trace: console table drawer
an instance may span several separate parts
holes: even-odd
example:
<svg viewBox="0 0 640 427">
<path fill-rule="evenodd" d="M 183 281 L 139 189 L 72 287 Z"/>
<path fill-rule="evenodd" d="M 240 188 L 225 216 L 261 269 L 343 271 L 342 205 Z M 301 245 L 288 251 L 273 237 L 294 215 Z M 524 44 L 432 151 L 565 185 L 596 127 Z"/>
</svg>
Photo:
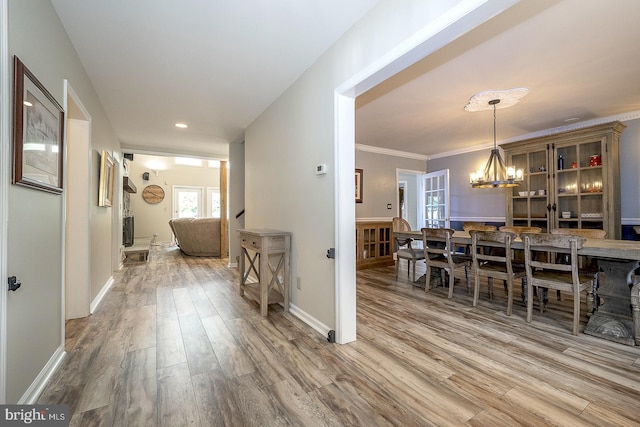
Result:
<svg viewBox="0 0 640 427">
<path fill-rule="evenodd" d="M 250 236 L 242 236 L 241 242 L 241 246 L 250 249 L 260 250 L 261 248 L 262 239 L 258 237 L 258 238 Z"/>
</svg>

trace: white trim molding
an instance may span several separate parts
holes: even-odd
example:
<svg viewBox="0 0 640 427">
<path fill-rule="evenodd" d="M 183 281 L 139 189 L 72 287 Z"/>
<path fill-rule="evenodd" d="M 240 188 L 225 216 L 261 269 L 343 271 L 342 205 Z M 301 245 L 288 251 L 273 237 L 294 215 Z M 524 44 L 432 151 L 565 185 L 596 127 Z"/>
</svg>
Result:
<svg viewBox="0 0 640 427">
<path fill-rule="evenodd" d="M 640 218 L 622 218 L 621 221 L 621 225 L 630 225 L 634 226 L 636 225 L 640 225 Z"/>
<path fill-rule="evenodd" d="M 326 337 L 328 336 L 328 332 L 332 329 L 330 327 L 321 322 L 317 319 L 305 312 L 295 305 L 290 303 L 289 308 L 289 312 L 293 315 L 298 318 L 303 322 L 322 335 Z"/>
<path fill-rule="evenodd" d="M 55 373 L 65 357 L 66 353 L 63 346 L 59 346 L 46 364 L 35 379 L 22 396 L 17 403 L 20 404 L 36 404 L 40 395 L 49 382 L 53 374 Z"/>
<path fill-rule="evenodd" d="M 371 146 L 360 144 L 356 144 L 356 150 L 358 151 L 369 152 L 383 155 L 399 157 L 412 159 L 426 161 L 430 159 L 430 157 L 426 155 L 419 154 L 384 148 Z"/>
<path fill-rule="evenodd" d="M 107 281 L 98 294 L 95 299 L 91 302 L 90 307 L 90 313 L 93 314 L 99 305 L 106 294 L 114 283 L 115 282 L 113 276 L 111 276 Z"/>
</svg>

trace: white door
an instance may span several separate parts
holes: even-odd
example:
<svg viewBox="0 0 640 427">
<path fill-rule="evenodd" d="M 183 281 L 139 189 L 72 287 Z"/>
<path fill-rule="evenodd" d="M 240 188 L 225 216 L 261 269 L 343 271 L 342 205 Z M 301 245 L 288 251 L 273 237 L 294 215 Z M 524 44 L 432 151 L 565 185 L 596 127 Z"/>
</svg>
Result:
<svg viewBox="0 0 640 427">
<path fill-rule="evenodd" d="M 423 223 L 423 227 L 434 228 L 448 228 L 450 225 L 450 220 L 449 173 L 449 169 L 429 173 L 424 175 L 422 180 L 423 190 L 421 194 L 423 203 L 420 205 L 424 208 L 422 213 Z"/>
<path fill-rule="evenodd" d="M 179 187 L 177 186 L 173 188 L 173 206 L 174 218 L 190 218 L 203 217 L 203 210 L 202 206 L 203 194 L 203 187 Z"/>
</svg>

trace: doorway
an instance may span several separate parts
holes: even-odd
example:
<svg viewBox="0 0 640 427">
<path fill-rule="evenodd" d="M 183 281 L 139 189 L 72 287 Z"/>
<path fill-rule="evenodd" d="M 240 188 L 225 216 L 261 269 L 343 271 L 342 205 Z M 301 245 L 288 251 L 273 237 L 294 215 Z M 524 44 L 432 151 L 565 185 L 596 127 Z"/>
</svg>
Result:
<svg viewBox="0 0 640 427">
<path fill-rule="evenodd" d="M 69 83 L 65 80 L 65 111 L 67 111 L 66 130 L 66 144 L 67 153 L 65 181 L 66 194 L 65 201 L 65 262 L 64 307 L 65 319 L 85 317 L 90 314 L 91 294 L 91 280 L 90 276 L 91 262 L 90 227 L 90 211 L 91 203 L 90 199 L 91 165 L 91 117 Z"/>
</svg>

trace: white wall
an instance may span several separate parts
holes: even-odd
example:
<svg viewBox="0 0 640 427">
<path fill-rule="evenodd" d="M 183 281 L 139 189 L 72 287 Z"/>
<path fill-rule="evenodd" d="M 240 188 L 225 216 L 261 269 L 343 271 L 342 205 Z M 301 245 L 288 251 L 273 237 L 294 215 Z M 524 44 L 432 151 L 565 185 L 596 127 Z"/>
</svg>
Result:
<svg viewBox="0 0 640 427">
<path fill-rule="evenodd" d="M 62 224 L 65 197 L 73 197 L 72 194 L 55 195 L 12 185 L 9 190 L 9 217 L 7 242 L 9 249 L 7 263 L 8 274 L 18 276 L 23 282 L 22 288 L 8 296 L 7 313 L 7 341 L 8 355 L 6 400 L 13 403 L 32 396 L 24 396 L 57 351 L 62 351 L 63 314 L 61 308 L 63 293 L 62 283 L 63 245 L 64 238 Z M 50 2 L 42 0 L 9 0 L 9 50 L 11 55 L 17 55 L 59 103 L 63 105 L 64 78 L 68 80 L 92 118 L 92 144 L 93 157 L 91 227 L 91 289 L 94 297 L 111 276 L 112 230 L 112 218 L 110 209 L 97 207 L 98 179 L 98 152 L 102 150 L 118 151 L 120 144 L 111 128 L 97 96 Z M 6 163 L 2 168 L 5 174 L 12 167 Z M 3 79 L 12 79 L 12 75 L 3 75 Z"/>
<path fill-rule="evenodd" d="M 356 209 L 356 218 L 392 218 L 398 213 L 397 198 L 397 169 L 418 170 L 425 171 L 425 161 L 357 150 L 355 163 L 357 168 L 363 169 L 363 203 L 355 203 Z M 386 207 L 390 204 L 390 208 Z"/>
<path fill-rule="evenodd" d="M 245 134 L 246 228 L 272 228 L 292 231 L 292 304 L 314 319 L 330 327 L 336 327 L 335 300 L 335 264 L 324 256 L 327 249 L 335 246 L 334 157 L 335 120 L 336 108 L 334 93 L 337 88 L 426 26 L 444 11 L 459 1 L 384 0 L 351 29 L 309 69 L 277 100 L 249 126 Z M 328 175 L 315 176 L 315 166 L 321 163 L 328 164 Z M 296 289 L 296 278 L 300 278 L 301 290 Z M 350 179 L 340 185 L 352 185 Z M 343 285 L 355 287 L 355 283 Z"/>
<path fill-rule="evenodd" d="M 220 187 L 220 171 L 219 167 L 211 168 L 207 166 L 207 160 L 202 160 L 203 167 L 174 165 L 173 157 L 165 157 L 134 154 L 134 159 L 130 164 L 129 177 L 137 188 L 137 193 L 130 194 L 130 210 L 134 217 L 134 237 L 144 237 L 151 238 L 157 232 L 157 242 L 171 242 L 171 232 L 168 222 L 173 216 L 173 186 L 202 187 L 203 191 L 202 208 L 205 213 L 207 205 L 207 187 Z M 148 204 L 142 197 L 142 193 L 145 187 L 153 184 L 158 185 L 164 189 L 165 197 L 163 201 L 157 204 Z M 164 170 L 159 171 L 157 176 L 149 165 L 155 164 L 163 164 Z M 143 172 L 149 172 L 149 180 L 145 182 L 142 178 Z"/>
<path fill-rule="evenodd" d="M 229 147 L 229 250 L 229 261 L 230 265 L 237 265 L 237 260 L 241 252 L 239 235 L 237 230 L 244 228 L 245 222 L 245 214 L 236 219 L 236 215 L 245 209 L 245 199 L 244 195 L 245 189 L 245 170 L 244 141 L 240 142 L 231 143 Z"/>
</svg>

